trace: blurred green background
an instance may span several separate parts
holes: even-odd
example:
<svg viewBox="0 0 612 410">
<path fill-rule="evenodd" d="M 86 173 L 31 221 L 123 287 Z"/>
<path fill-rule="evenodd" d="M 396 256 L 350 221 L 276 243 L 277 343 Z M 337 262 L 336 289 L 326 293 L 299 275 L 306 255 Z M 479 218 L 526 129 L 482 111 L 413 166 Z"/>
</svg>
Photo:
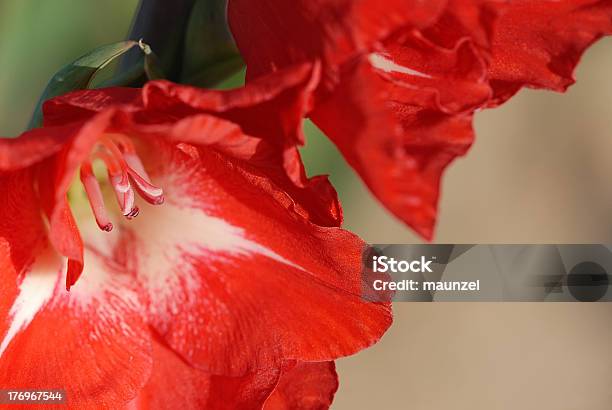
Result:
<svg viewBox="0 0 612 410">
<path fill-rule="evenodd" d="M 353 358 L 338 361 L 342 383 L 334 405 L 335 409 L 410 408 L 431 410 L 444 409 L 609 409 L 612 360 L 609 349 L 612 338 L 609 321 L 612 306 L 594 305 L 577 308 L 550 304 L 512 306 L 505 304 L 419 304 L 395 304 L 395 324 L 382 342 Z M 612 160 L 612 39 L 605 39 L 588 51 L 577 73 L 578 84 L 564 95 L 526 90 L 499 109 L 479 113 L 476 120 L 477 142 L 467 157 L 454 163 L 445 177 L 436 241 L 445 243 L 612 243 Z M 26 125 L 37 100 L 50 77 L 65 64 L 96 47 L 124 39 L 138 0 L 0 0 L 0 136 L 18 135 Z M 411 243 L 420 239 L 390 216 L 371 196 L 340 157 L 335 147 L 307 122 L 308 143 L 303 155 L 310 174 L 330 173 L 345 208 L 346 227 L 373 243 Z"/>
<path fill-rule="evenodd" d="M 129 29 L 131 19 L 138 0 L 106 0 L 102 2 L 70 0 L 37 1 L 27 0 L 0 0 L 0 122 L 2 135 L 12 135 L 20 133 L 26 126 L 35 105 L 50 77 L 62 67 L 97 46 L 122 40 Z"/>
</svg>

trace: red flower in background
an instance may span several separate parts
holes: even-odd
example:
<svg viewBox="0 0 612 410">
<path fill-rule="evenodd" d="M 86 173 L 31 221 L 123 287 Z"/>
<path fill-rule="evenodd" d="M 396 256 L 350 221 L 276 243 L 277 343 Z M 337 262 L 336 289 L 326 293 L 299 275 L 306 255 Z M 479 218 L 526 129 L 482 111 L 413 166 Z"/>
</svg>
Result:
<svg viewBox="0 0 612 410">
<path fill-rule="evenodd" d="M 363 241 L 339 227 L 342 218 L 335 192 L 325 177 L 306 179 L 297 150 L 284 149 L 284 140 L 301 140 L 301 120 L 311 101 L 312 84 L 319 72 L 305 65 L 256 81 L 243 89 L 225 92 L 205 91 L 166 82 L 151 82 L 142 89 L 117 88 L 77 92 L 46 102 L 44 127 L 24 133 L 20 138 L 0 140 L 0 385 L 16 388 L 66 388 L 70 405 L 79 408 L 117 408 L 128 402 L 139 408 L 181 407 L 186 408 L 258 408 L 269 398 L 268 408 L 293 408 L 300 403 L 316 408 L 328 406 L 337 385 L 332 359 L 359 351 L 377 341 L 391 323 L 390 305 L 362 301 L 360 276 Z M 282 164 L 292 162 L 291 180 Z"/>
<path fill-rule="evenodd" d="M 280 0 L 229 0 L 230 26 L 247 65 L 249 80 L 299 62 L 321 61 L 323 72 L 311 118 L 335 143 L 372 191 L 389 210 L 426 238 L 432 238 L 438 204 L 440 179 L 444 170 L 453 159 L 467 151 L 473 141 L 472 116 L 477 109 L 499 105 L 523 87 L 544 88 L 563 92 L 573 81 L 572 73 L 584 50 L 601 36 L 612 32 L 612 0 L 519 0 L 515 1 L 449 0 L 418 1 L 414 0 L 298 0 L 291 2 Z"/>
</svg>

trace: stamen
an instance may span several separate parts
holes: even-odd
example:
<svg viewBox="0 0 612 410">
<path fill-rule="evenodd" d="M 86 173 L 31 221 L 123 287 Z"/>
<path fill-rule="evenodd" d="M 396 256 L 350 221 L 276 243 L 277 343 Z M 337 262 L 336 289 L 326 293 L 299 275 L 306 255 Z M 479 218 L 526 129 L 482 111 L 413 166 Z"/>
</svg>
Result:
<svg viewBox="0 0 612 410">
<path fill-rule="evenodd" d="M 102 138 L 102 144 L 111 151 L 111 152 L 119 161 L 131 178 L 134 183 L 136 188 L 141 196 L 150 203 L 154 205 L 158 205 L 164 203 L 163 190 L 153 185 L 149 182 L 149 178 L 142 163 L 134 151 L 131 142 L 123 142 L 123 147 L 129 147 L 129 150 L 123 154 L 109 137 Z M 119 138 L 117 135 L 114 135 L 115 140 Z"/>
<path fill-rule="evenodd" d="M 137 155 L 133 144 L 125 135 L 111 134 L 101 138 L 97 147 L 89 159 L 82 164 L 80 176 L 86 192 L 97 223 L 102 230 L 111 231 L 113 226 L 108 217 L 104 203 L 103 195 L 97 179 L 93 172 L 92 161 L 97 160 L 103 161 L 107 169 L 109 182 L 113 188 L 118 203 L 124 216 L 129 220 L 139 215 L 139 209 L 135 204 L 135 197 L 134 188 L 149 203 L 156 205 L 164 203 L 163 189 L 153 185 L 140 159 Z"/>
<path fill-rule="evenodd" d="M 118 187 L 122 192 L 127 191 L 130 187 L 126 164 L 122 161 L 120 155 L 118 158 L 116 155 L 119 151 L 114 144 L 106 145 L 103 140 L 102 148 L 105 148 L 110 151 L 110 154 L 103 150 L 98 150 L 94 155 L 94 157 L 103 160 L 107 168 L 108 172 L 112 175 L 121 175 L 121 180 Z"/>
<path fill-rule="evenodd" d="M 131 178 L 134 183 L 136 188 L 142 197 L 150 203 L 154 205 L 158 205 L 163 204 L 164 200 L 163 191 L 162 189 L 153 185 L 146 180 L 134 170 L 128 166 L 128 172 Z"/>
<path fill-rule="evenodd" d="M 81 165 L 80 174 L 80 178 L 83 184 L 98 226 L 104 231 L 109 232 L 113 230 L 113 225 L 108 217 L 104 203 L 100 186 L 93 172 L 91 161 L 87 160 Z"/>
<path fill-rule="evenodd" d="M 126 167 L 120 165 L 120 161 L 103 151 L 99 151 L 94 154 L 94 158 L 100 159 L 105 163 L 108 173 L 108 177 L 117 199 L 119 205 L 124 216 L 133 215 L 133 211 L 135 206 L 135 196 L 130 184 L 128 175 L 126 171 Z M 135 216 L 129 216 L 129 219 L 133 218 Z"/>
<path fill-rule="evenodd" d="M 129 138 L 122 134 L 107 134 L 107 138 L 112 142 L 116 144 L 120 147 L 122 152 L 125 153 L 135 154 L 135 148 L 133 142 Z"/>
<path fill-rule="evenodd" d="M 131 214 L 135 206 L 135 197 L 134 192 L 130 185 L 128 185 L 128 189 L 123 193 L 120 187 L 122 176 L 117 176 L 109 175 L 109 180 L 113 188 L 119 205 L 124 216 L 127 216 Z"/>
<path fill-rule="evenodd" d="M 142 163 L 138 155 L 133 152 L 124 152 L 123 157 L 129 168 L 130 168 L 134 171 L 150 184 L 151 180 Z"/>
<path fill-rule="evenodd" d="M 134 146 L 132 142 L 128 138 L 123 135 L 119 134 L 110 134 L 108 137 L 111 141 L 116 142 L 120 146 L 123 158 L 129 167 L 142 177 L 146 181 L 150 184 L 151 183 L 151 179 L 145 169 L 145 168 L 137 154 Z"/>
<path fill-rule="evenodd" d="M 155 186 L 151 183 L 151 179 L 146 171 L 142 162 L 136 153 L 134 146 L 128 138 L 119 134 L 113 134 L 108 136 L 108 142 L 114 146 L 114 141 L 121 146 L 122 151 L 121 156 L 127 165 L 127 170 L 135 185 L 140 194 L 150 203 L 156 205 L 164 203 L 163 190 Z"/>
</svg>

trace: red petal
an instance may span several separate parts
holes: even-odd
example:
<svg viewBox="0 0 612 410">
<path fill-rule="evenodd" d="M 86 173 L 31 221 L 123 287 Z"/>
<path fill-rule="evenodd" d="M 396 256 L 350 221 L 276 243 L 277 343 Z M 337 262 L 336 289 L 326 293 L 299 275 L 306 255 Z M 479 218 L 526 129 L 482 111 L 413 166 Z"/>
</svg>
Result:
<svg viewBox="0 0 612 410">
<path fill-rule="evenodd" d="M 489 45 L 496 12 L 493 2 L 458 0 L 440 2 L 302 1 L 289 3 L 271 0 L 254 3 L 243 0 L 232 0 L 229 4 L 229 21 L 238 45 L 246 61 L 250 78 L 302 61 L 323 60 L 325 84 L 330 95 L 320 94 L 311 118 L 334 142 L 377 197 L 395 214 L 427 238 L 431 237 L 435 220 L 441 174 L 452 158 L 465 152 L 472 139 L 470 111 L 487 103 L 492 92 L 486 78 L 487 62 L 480 50 Z M 359 61 L 369 57 L 383 81 L 372 76 L 372 69 Z M 455 30 L 454 35 L 447 35 L 448 26 Z M 463 113 L 456 118 L 444 113 Z M 354 70 L 355 60 L 361 66 Z"/>
<path fill-rule="evenodd" d="M 68 258 L 67 289 L 74 284 L 79 277 L 83 268 L 83 243 L 67 201 L 67 192 L 79 167 L 89 155 L 95 143 L 108 126 L 115 112 L 110 110 L 93 117 L 91 120 L 81 125 L 76 133 L 62 148 L 57 154 L 36 165 L 36 171 L 38 175 L 38 184 L 41 205 L 49 221 L 49 239 L 57 252 Z M 30 134 L 26 133 L 20 139 Z"/>
<path fill-rule="evenodd" d="M 100 92 L 96 90 L 86 90 L 74 92 L 48 101 L 44 104 L 44 127 L 30 130 L 24 133 L 17 138 L 0 138 L 0 171 L 22 169 L 33 165 L 53 156 L 62 150 L 80 134 L 93 132 L 90 126 L 83 129 L 84 125 L 82 121 L 91 119 L 92 112 L 130 102 L 135 103 L 140 95 L 139 89 L 125 88 L 115 88 L 105 92 Z M 71 104 L 66 104 L 67 100 Z"/>
<path fill-rule="evenodd" d="M 495 104 L 503 103 L 523 86 L 563 91 L 574 82 L 573 72 L 583 53 L 589 46 L 603 35 L 612 33 L 612 2 L 608 0 L 587 0 L 531 1 L 522 0 L 509 2 L 504 6 L 500 6 L 502 11 L 500 19 L 497 23 L 492 48 L 492 60 L 489 74 L 495 91 Z"/>
<path fill-rule="evenodd" d="M 327 360 L 357 352 L 378 340 L 390 324 L 389 305 L 367 303 L 361 297 L 361 253 L 366 245 L 352 234 L 337 228 L 325 228 L 312 224 L 281 203 L 291 199 L 269 179 L 246 164 L 230 160 L 209 149 L 186 153 L 178 149 L 171 150 L 160 145 L 153 152 L 169 154 L 149 166 L 157 177 L 156 184 L 164 186 L 167 202 L 161 207 L 142 207 L 140 216 L 125 227 L 134 233 L 128 244 L 135 269 L 149 290 L 155 327 L 171 347 L 192 363 L 212 373 L 237 375 L 263 367 L 276 366 L 282 359 Z"/>
<path fill-rule="evenodd" d="M 36 388 L 41 389 L 66 389 L 67 401 L 73 408 L 117 408 L 134 398 L 149 376 L 151 365 L 149 331 L 142 315 L 137 292 L 127 277 L 117 272 L 94 253 L 87 253 L 88 262 L 84 277 L 70 293 L 64 290 L 62 270 L 62 260 L 50 249 L 39 256 L 20 284 L 20 291 L 9 312 L 9 330 L 0 335 L 0 385 L 16 389 Z"/>
<path fill-rule="evenodd" d="M 260 165 L 266 174 L 273 176 L 275 182 L 294 195 L 306 206 L 305 210 L 316 223 L 331 226 L 339 226 L 342 221 L 342 215 L 336 194 L 325 177 L 308 180 L 296 146 L 303 144 L 302 119 L 311 108 L 312 94 L 319 82 L 319 71 L 318 66 L 302 65 L 283 70 L 272 76 L 266 76 L 252 82 L 246 87 L 227 92 L 212 91 L 204 92 L 200 89 L 177 85 L 167 82 L 150 82 L 143 92 L 146 109 L 153 115 L 162 110 L 165 114 L 174 113 L 185 118 L 169 129 L 168 124 L 163 124 L 158 134 L 199 145 L 210 145 L 230 156 L 242 159 L 248 159 L 250 163 Z M 163 121 L 165 117 L 156 115 L 155 122 Z M 145 131 L 149 133 L 156 129 L 151 124 Z"/>
<path fill-rule="evenodd" d="M 112 88 L 88 90 L 79 90 L 60 96 L 54 98 L 45 102 L 43 106 L 44 120 L 44 127 L 47 128 L 73 122 L 79 123 L 91 119 L 93 113 L 120 106 L 125 110 L 130 110 L 130 107 L 138 106 L 142 104 L 141 97 L 141 89 L 135 88 L 130 88 L 112 87 Z"/>
<path fill-rule="evenodd" d="M 420 1 L 414 0 L 389 0 L 385 1 L 369 0 L 360 1 L 342 0 L 298 0 L 290 2 L 283 0 L 266 0 L 254 2 L 249 0 L 231 0 L 228 7 L 229 21 L 234 36 L 248 67 L 248 77 L 253 78 L 298 62 L 308 62 L 321 59 L 325 64 L 324 73 L 326 80 L 332 80 L 334 66 L 362 53 L 369 53 L 378 42 L 400 27 L 425 27 L 441 13 L 445 1 L 439 0 Z"/>
<path fill-rule="evenodd" d="M 313 120 L 336 144 L 349 162 L 372 191 L 389 210 L 426 238 L 431 238 L 436 216 L 440 179 L 445 168 L 456 156 L 465 153 L 473 138 L 470 115 L 448 115 L 437 111 L 418 108 L 403 100 L 405 94 L 374 74 L 366 62 L 344 74 L 341 84 L 330 98 L 319 105 L 313 114 Z M 338 118 L 351 118 L 351 121 L 338 121 Z"/>
<path fill-rule="evenodd" d="M 19 292 L 18 285 L 20 277 L 26 267 L 32 263 L 34 255 L 39 252 L 45 241 L 45 231 L 40 214 L 37 210 L 37 201 L 32 182 L 31 173 L 27 171 L 0 173 L 0 319 L 0 335 L 6 334 L 10 325 L 7 319 L 11 308 Z"/>
<path fill-rule="evenodd" d="M 198 88 L 178 85 L 163 81 L 149 83 L 142 92 L 146 110 L 162 112 L 166 115 L 173 113 L 177 115 L 193 114 L 194 109 L 201 113 L 214 113 L 220 118 L 229 120 L 240 125 L 244 133 L 281 145 L 298 144 L 304 143 L 301 126 L 303 115 L 311 109 L 312 93 L 318 84 L 319 78 L 319 69 L 309 64 L 295 65 L 289 69 L 281 71 L 275 76 L 269 76 L 253 82 L 246 88 L 224 91 L 205 91 Z M 202 134 L 200 139 L 207 139 L 211 137 Z"/>
<path fill-rule="evenodd" d="M 328 409 L 331 405 L 335 393 L 338 387 L 338 378 L 335 369 L 334 362 L 322 362 L 320 363 L 298 363 L 284 370 L 278 385 L 273 393 L 265 403 L 264 410 L 317 410 Z"/>
<path fill-rule="evenodd" d="M 509 2 L 506 0 L 449 0 L 443 12 L 434 24 L 422 30 L 422 32 L 429 40 L 434 42 L 440 46 L 448 49 L 452 49 L 460 42 L 468 39 L 474 43 L 474 45 L 482 49 L 486 49 L 490 48 L 494 30 L 500 10 L 500 6 Z"/>
<path fill-rule="evenodd" d="M 0 171 L 23 169 L 51 156 L 59 151 L 64 145 L 78 130 L 81 126 L 73 124 L 64 125 L 60 126 L 33 129 L 19 138 L 0 138 Z"/>
<path fill-rule="evenodd" d="M 342 210 L 335 190 L 326 177 L 320 176 L 308 179 L 297 147 L 281 147 L 267 141 L 245 135 L 237 124 L 204 114 L 197 114 L 171 124 L 162 124 L 152 127 L 140 128 L 140 132 L 150 133 L 153 129 L 156 134 L 168 140 L 193 142 L 198 145 L 208 146 L 236 158 L 247 160 L 254 167 L 289 194 L 276 197 L 286 208 L 291 208 L 316 224 L 327 226 L 340 226 L 342 222 Z M 261 179 L 252 179 L 251 183 L 260 184 Z"/>
<path fill-rule="evenodd" d="M 417 32 L 410 31 L 390 38 L 386 41 L 384 49 L 370 56 L 370 61 L 380 74 L 394 84 L 396 94 L 400 94 L 404 102 L 449 113 L 465 111 L 481 106 L 487 102 L 491 95 L 491 91 L 486 79 L 487 67 L 479 52 L 470 39 L 462 39 L 450 49 L 443 48 L 430 41 Z"/>
<path fill-rule="evenodd" d="M 219 409 L 256 410 L 261 409 L 263 404 L 278 382 L 280 371 L 276 369 L 264 370 L 259 373 L 236 377 L 214 376 L 191 367 L 172 351 L 156 340 L 153 344 L 153 368 L 151 377 L 133 404 L 133 408 L 141 410 L 173 409 L 174 408 L 186 410 L 193 409 Z"/>
<path fill-rule="evenodd" d="M 318 83 L 318 70 L 311 64 L 301 64 L 279 72 L 277 76 L 263 78 L 245 87 L 225 91 L 209 90 L 176 84 L 166 81 L 151 81 L 141 90 L 129 88 L 113 88 L 77 91 L 48 101 L 45 106 L 45 118 L 51 124 L 80 120 L 90 120 L 92 114 L 113 108 L 120 112 L 135 115 L 138 123 L 145 124 L 166 123 L 187 117 L 202 115 L 214 116 L 220 121 L 226 120 L 240 125 L 243 131 L 248 135 L 280 144 L 303 142 L 301 123 L 304 115 L 310 108 L 312 91 Z M 221 135 L 210 133 L 211 129 L 201 129 L 199 133 L 191 135 L 192 141 L 203 144 L 222 143 Z M 144 109 L 149 113 L 147 117 L 137 115 Z M 129 119 L 124 117 L 124 121 L 119 127 L 128 125 Z"/>
</svg>

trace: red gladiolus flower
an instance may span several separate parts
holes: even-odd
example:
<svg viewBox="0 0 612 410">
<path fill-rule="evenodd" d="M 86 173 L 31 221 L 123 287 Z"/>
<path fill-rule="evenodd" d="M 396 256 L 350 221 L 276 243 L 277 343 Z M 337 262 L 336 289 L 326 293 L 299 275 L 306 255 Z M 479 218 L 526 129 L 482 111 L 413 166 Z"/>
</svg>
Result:
<svg viewBox="0 0 612 410">
<path fill-rule="evenodd" d="M 44 126 L 13 139 L 0 140 L 0 273 L 0 385 L 15 388 L 66 388 L 70 405 L 80 408 L 118 407 L 128 402 L 139 408 L 161 408 L 165 402 L 188 408 L 260 408 L 276 386 L 273 403 L 300 401 L 299 389 L 311 389 L 308 397 L 324 406 L 332 397 L 336 382 L 332 364 L 317 364 L 359 351 L 377 341 L 391 323 L 390 305 L 362 301 L 360 276 L 363 241 L 339 227 L 342 217 L 335 192 L 325 177 L 306 178 L 297 151 L 283 148 L 284 141 L 301 139 L 301 120 L 311 101 L 312 85 L 319 73 L 306 64 L 233 91 L 206 91 L 161 81 L 149 83 L 142 90 L 118 88 L 77 92 L 46 102 Z M 294 380 L 300 374 L 309 374 L 303 385 Z M 311 386 L 321 377 L 320 389 Z"/>
<path fill-rule="evenodd" d="M 372 191 L 388 209 L 426 238 L 431 239 L 436 218 L 440 179 L 444 170 L 453 159 L 467 151 L 473 141 L 472 116 L 477 109 L 500 105 L 523 87 L 545 88 L 563 92 L 573 81 L 572 73 L 585 49 L 602 36 L 612 32 L 612 0 L 438 0 L 428 1 L 406 0 L 298 0 L 291 2 L 280 0 L 229 0 L 230 26 L 247 65 L 249 79 L 304 61 L 321 61 L 323 72 L 311 118 L 335 143 Z"/>
</svg>

